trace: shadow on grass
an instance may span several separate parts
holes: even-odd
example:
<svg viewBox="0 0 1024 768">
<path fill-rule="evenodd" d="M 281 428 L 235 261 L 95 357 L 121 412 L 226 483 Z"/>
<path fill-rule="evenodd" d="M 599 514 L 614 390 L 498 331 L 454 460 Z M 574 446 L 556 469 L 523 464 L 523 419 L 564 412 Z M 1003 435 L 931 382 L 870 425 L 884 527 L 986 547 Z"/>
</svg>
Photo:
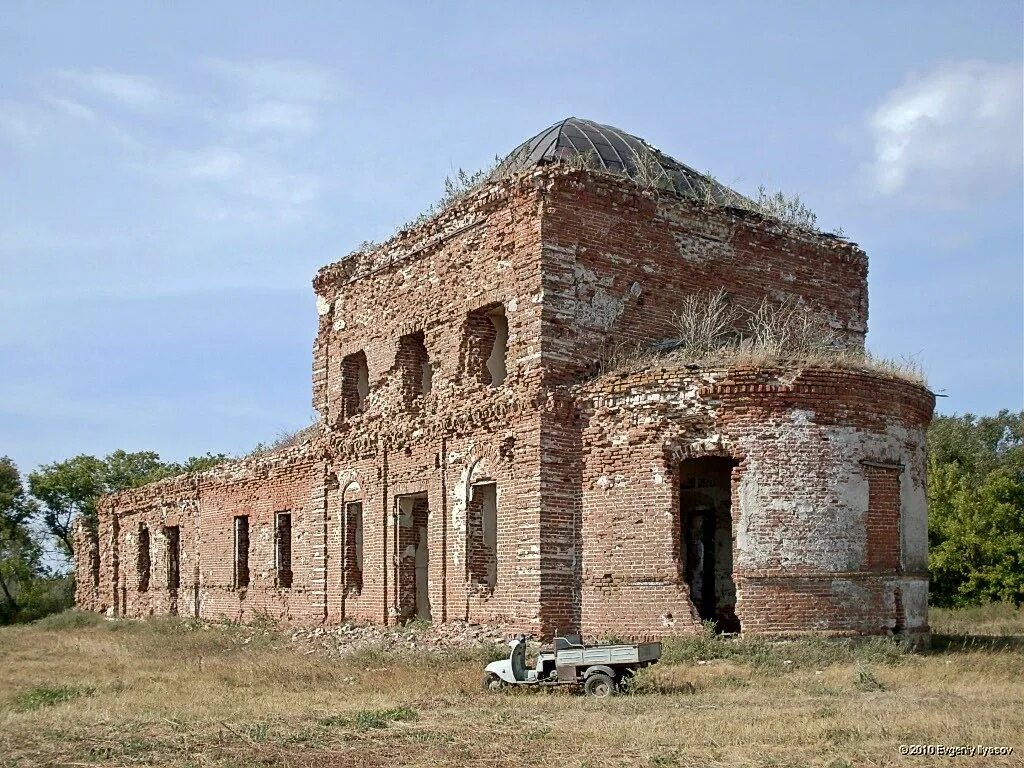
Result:
<svg viewBox="0 0 1024 768">
<path fill-rule="evenodd" d="M 1024 635 L 991 635 L 959 634 L 932 634 L 931 648 L 921 651 L 926 655 L 939 655 L 947 653 L 959 653 L 975 651 L 998 652 L 1024 652 Z"/>
</svg>

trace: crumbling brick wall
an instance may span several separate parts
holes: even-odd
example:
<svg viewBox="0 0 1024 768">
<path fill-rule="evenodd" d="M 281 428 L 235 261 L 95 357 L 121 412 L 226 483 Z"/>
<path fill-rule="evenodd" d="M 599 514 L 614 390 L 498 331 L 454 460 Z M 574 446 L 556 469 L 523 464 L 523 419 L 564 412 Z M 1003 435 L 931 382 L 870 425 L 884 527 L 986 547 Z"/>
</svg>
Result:
<svg viewBox="0 0 1024 768">
<path fill-rule="evenodd" d="M 693 631 L 699 620 L 680 555 L 683 532 L 672 520 L 680 508 L 679 461 L 707 455 L 736 459 L 730 474 L 735 535 L 734 608 L 745 631 L 878 631 L 925 626 L 923 431 L 932 405 L 927 392 L 883 377 L 839 372 L 648 371 L 620 379 L 593 376 L 610 349 L 671 336 L 672 315 L 683 295 L 722 286 L 743 307 L 767 297 L 818 305 L 853 346 L 862 344 L 867 320 L 866 257 L 856 246 L 834 238 L 798 233 L 748 213 L 703 207 L 673 196 L 642 191 L 624 179 L 548 166 L 487 183 L 436 216 L 378 246 L 322 268 L 314 280 L 319 327 L 313 350 L 313 403 L 321 418 L 318 431 L 301 445 L 114 495 L 100 504 L 100 586 L 80 589 L 80 605 L 129 617 L 168 612 L 245 620 L 264 614 L 282 623 L 396 622 L 410 617 L 414 601 L 409 558 L 419 544 L 402 520 L 401 498 L 414 496 L 426 533 L 425 583 L 415 587 L 434 621 L 471 620 L 547 635 L 558 628 L 624 635 Z M 484 548 L 472 487 L 485 483 L 496 487 L 497 527 L 493 552 Z M 291 516 L 291 582 L 278 573 L 277 523 L 282 512 Z M 248 584 L 239 584 L 234 560 L 237 518 L 248 518 Z M 139 591 L 139 530 L 149 534 L 150 588 Z M 354 567 L 356 532 L 346 514 L 360 505 L 362 569 Z M 170 528 L 178 529 L 178 588 L 170 582 Z M 893 527 L 894 496 L 893 461 L 899 464 L 899 522 Z M 89 540 L 80 536 L 78 558 L 88 558 Z"/>
<path fill-rule="evenodd" d="M 87 526 L 84 521 L 79 520 L 75 529 L 73 543 L 75 554 L 75 605 L 84 610 L 99 611 L 104 610 L 101 594 L 102 567 L 98 534 Z"/>
<path fill-rule="evenodd" d="M 737 594 L 736 612 L 744 632 L 774 634 L 795 632 L 876 633 L 891 630 L 927 632 L 927 538 L 924 435 L 934 404 L 934 396 L 919 386 L 868 373 L 811 369 L 789 373 L 768 370 L 696 371 L 683 369 L 606 376 L 583 390 L 585 455 L 583 530 L 583 626 L 591 632 L 660 626 L 664 632 L 694 630 L 700 622 L 683 579 L 679 536 L 678 461 L 696 456 L 726 456 L 738 462 L 732 473 L 733 571 Z M 899 477 L 898 488 L 884 487 L 886 510 L 898 509 L 898 521 L 888 520 L 889 531 L 901 528 L 901 537 L 882 536 L 888 552 L 901 548 L 900 558 L 879 563 L 871 551 L 880 544 L 876 519 L 880 491 L 871 485 L 881 466 Z"/>
<path fill-rule="evenodd" d="M 867 327 L 867 257 L 861 249 L 843 239 L 802 232 L 743 210 L 707 207 L 693 201 L 643 190 L 619 177 L 571 171 L 550 176 L 542 225 L 544 302 L 543 350 L 546 373 L 556 381 L 567 381 L 596 372 L 599 361 L 620 350 L 673 336 L 673 318 L 684 295 L 723 288 L 737 307 L 751 309 L 766 297 L 774 301 L 790 300 L 812 306 L 827 316 L 838 334 L 853 346 L 862 348 Z"/>
</svg>

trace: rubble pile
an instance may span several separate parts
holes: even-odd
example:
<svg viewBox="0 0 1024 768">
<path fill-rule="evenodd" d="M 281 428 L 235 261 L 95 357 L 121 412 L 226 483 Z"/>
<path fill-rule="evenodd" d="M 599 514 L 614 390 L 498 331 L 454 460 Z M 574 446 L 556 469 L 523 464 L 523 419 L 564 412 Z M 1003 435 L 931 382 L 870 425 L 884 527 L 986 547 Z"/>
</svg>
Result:
<svg viewBox="0 0 1024 768">
<path fill-rule="evenodd" d="M 442 624 L 421 624 L 413 623 L 398 627 L 346 624 L 339 626 L 302 628 L 286 633 L 293 645 L 304 647 L 307 653 L 325 653 L 330 656 L 341 656 L 352 652 L 369 649 L 385 652 L 408 651 L 445 652 L 473 649 L 504 644 L 509 636 L 504 630 L 492 626 L 456 621 Z"/>
</svg>

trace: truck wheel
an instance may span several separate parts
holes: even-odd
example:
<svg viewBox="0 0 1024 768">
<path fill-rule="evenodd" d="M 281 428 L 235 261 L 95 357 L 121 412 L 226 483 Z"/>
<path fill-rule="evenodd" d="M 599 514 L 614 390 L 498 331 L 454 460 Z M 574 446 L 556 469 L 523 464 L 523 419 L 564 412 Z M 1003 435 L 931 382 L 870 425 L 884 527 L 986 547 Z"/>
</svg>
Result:
<svg viewBox="0 0 1024 768">
<path fill-rule="evenodd" d="M 614 691 L 614 682 L 607 674 L 598 672 L 593 674 L 586 678 L 584 685 L 584 691 L 586 695 L 597 698 L 605 698 L 612 695 Z"/>
<path fill-rule="evenodd" d="M 507 684 L 497 675 L 493 673 L 487 673 L 483 679 L 483 690 L 490 692 L 497 692 L 502 690 Z"/>
</svg>

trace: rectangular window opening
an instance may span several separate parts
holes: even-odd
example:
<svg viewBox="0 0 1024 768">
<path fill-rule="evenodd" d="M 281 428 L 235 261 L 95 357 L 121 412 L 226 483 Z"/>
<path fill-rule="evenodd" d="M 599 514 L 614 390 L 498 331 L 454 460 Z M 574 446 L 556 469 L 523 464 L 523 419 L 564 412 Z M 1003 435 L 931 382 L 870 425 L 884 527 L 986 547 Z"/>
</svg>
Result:
<svg viewBox="0 0 1024 768">
<path fill-rule="evenodd" d="M 497 502 L 496 483 L 482 483 L 472 485 L 470 503 L 467 512 L 467 560 L 472 584 L 485 590 L 493 590 L 497 581 Z"/>
<path fill-rule="evenodd" d="M 369 393 L 369 374 L 367 358 L 365 352 L 359 351 L 348 355 L 342 359 L 342 405 L 344 417 L 348 418 L 359 412 L 364 405 Z"/>
<path fill-rule="evenodd" d="M 405 396 L 410 401 L 416 397 L 428 394 L 432 388 L 432 371 L 423 331 L 418 331 L 414 333 L 405 335 L 400 338 L 396 362 L 401 373 L 402 388 Z"/>
<path fill-rule="evenodd" d="M 277 586 L 283 588 L 290 588 L 292 584 L 292 517 L 290 513 L 281 512 L 276 515 L 276 556 Z"/>
<path fill-rule="evenodd" d="M 100 578 L 101 564 L 99 546 L 98 540 L 94 537 L 90 550 L 90 563 L 92 583 L 94 588 L 99 588 Z"/>
<path fill-rule="evenodd" d="M 146 592 L 149 588 L 151 563 L 150 550 L 150 533 L 147 526 L 143 524 L 139 526 L 138 537 L 137 567 L 138 581 L 138 592 Z"/>
<path fill-rule="evenodd" d="M 249 516 L 235 516 L 234 521 L 234 585 L 236 589 L 243 589 L 248 587 L 250 578 L 249 569 Z"/>
<path fill-rule="evenodd" d="M 362 591 L 363 575 L 363 502 L 350 502 L 345 505 L 345 552 L 344 561 L 346 590 L 351 594 L 357 595 Z"/>
<path fill-rule="evenodd" d="M 167 588 L 171 591 L 176 591 L 180 586 L 180 530 L 179 526 L 165 526 L 164 533 L 167 543 Z"/>
<path fill-rule="evenodd" d="M 503 383 L 507 376 L 507 352 L 509 329 L 504 307 L 500 304 L 492 304 L 467 314 L 464 337 L 464 368 L 468 376 L 482 383 L 492 386 L 497 386 Z"/>
<path fill-rule="evenodd" d="M 430 579 L 429 526 L 430 514 L 428 496 L 422 493 L 395 496 L 397 517 L 398 573 L 397 589 L 399 620 L 404 621 L 416 618 L 429 622 L 432 617 L 430 597 Z"/>
</svg>

